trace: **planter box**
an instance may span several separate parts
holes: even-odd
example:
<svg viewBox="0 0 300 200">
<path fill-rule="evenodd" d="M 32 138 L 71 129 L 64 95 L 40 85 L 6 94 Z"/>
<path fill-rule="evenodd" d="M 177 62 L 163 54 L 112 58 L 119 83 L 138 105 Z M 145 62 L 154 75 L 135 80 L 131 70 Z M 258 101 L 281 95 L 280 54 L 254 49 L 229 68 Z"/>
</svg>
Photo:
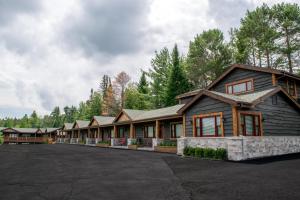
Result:
<svg viewBox="0 0 300 200">
<path fill-rule="evenodd" d="M 128 145 L 128 149 L 135 150 L 137 150 L 138 149 L 138 145 Z"/>
<path fill-rule="evenodd" d="M 110 146 L 109 144 L 99 144 L 99 143 L 95 145 L 98 147 L 106 147 L 106 148 Z"/>
<path fill-rule="evenodd" d="M 172 153 L 176 154 L 177 152 L 177 147 L 175 146 L 155 146 L 154 149 L 154 151 L 158 152 L 167 153 Z"/>
</svg>

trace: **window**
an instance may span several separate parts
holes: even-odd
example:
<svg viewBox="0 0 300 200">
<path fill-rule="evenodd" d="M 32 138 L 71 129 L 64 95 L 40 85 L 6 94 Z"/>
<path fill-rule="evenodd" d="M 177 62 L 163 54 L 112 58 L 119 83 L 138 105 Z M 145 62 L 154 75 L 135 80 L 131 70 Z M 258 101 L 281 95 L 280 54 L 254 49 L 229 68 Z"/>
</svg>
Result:
<svg viewBox="0 0 300 200">
<path fill-rule="evenodd" d="M 295 81 L 287 80 L 287 92 L 292 96 L 297 96 L 296 89 L 296 82 Z"/>
<path fill-rule="evenodd" d="M 223 128 L 222 113 L 213 113 L 209 114 L 196 116 L 194 116 L 194 136 L 199 137 L 206 137 L 210 136 L 215 137 L 223 136 Z"/>
<path fill-rule="evenodd" d="M 273 95 L 272 98 L 272 105 L 277 105 L 278 102 L 277 95 Z"/>
<path fill-rule="evenodd" d="M 253 80 L 254 79 L 247 79 L 249 80 L 244 80 L 232 83 L 226 84 L 226 92 L 229 94 L 237 94 L 249 92 L 254 91 Z"/>
<path fill-rule="evenodd" d="M 260 136 L 261 134 L 261 114 L 257 113 L 240 113 L 240 126 L 241 134 L 245 136 Z"/>
<path fill-rule="evenodd" d="M 153 126 L 145 126 L 144 129 L 144 137 L 147 138 L 153 138 L 155 135 L 155 127 Z"/>
<path fill-rule="evenodd" d="M 9 138 L 17 138 L 18 136 L 18 134 L 11 133 L 10 135 L 9 133 Z"/>
<path fill-rule="evenodd" d="M 118 138 L 124 138 L 125 136 L 125 128 L 124 127 L 120 127 L 118 131 Z"/>
<path fill-rule="evenodd" d="M 181 123 L 171 123 L 171 138 L 179 138 L 182 134 L 183 128 Z"/>
</svg>

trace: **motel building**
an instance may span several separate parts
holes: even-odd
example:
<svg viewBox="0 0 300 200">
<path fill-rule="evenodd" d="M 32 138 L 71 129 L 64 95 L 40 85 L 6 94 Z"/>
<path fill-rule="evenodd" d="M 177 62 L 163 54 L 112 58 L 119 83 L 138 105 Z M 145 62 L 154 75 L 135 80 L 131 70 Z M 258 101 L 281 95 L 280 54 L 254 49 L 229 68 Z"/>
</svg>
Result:
<svg viewBox="0 0 300 200">
<path fill-rule="evenodd" d="M 78 120 L 71 124 L 65 124 L 56 137 L 57 143 L 79 144 L 113 148 L 121 148 L 176 153 L 183 156 L 184 147 L 221 148 L 226 150 L 228 159 L 235 161 L 300 152 L 300 76 L 283 71 L 237 64 L 233 64 L 221 76 L 204 89 L 191 91 L 177 96 L 178 104 L 174 106 L 151 110 L 139 110 L 123 109 L 116 117 L 96 116 L 90 121 L 84 121 Z M 11 129 L 7 129 L 5 137 L 16 132 Z M 37 137 L 43 134 L 38 131 L 28 134 Z"/>
</svg>

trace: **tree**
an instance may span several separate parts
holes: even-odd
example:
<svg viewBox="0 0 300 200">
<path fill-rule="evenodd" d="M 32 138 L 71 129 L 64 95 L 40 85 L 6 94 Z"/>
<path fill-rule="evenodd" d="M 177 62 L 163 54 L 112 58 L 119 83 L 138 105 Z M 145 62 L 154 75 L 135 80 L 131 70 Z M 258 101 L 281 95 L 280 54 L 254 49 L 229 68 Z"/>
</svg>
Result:
<svg viewBox="0 0 300 200">
<path fill-rule="evenodd" d="M 188 91 L 190 89 L 190 85 L 186 76 L 186 74 L 182 67 L 180 65 L 180 61 L 178 49 L 176 43 L 175 45 L 172 54 L 172 66 L 170 74 L 168 81 L 166 93 L 166 100 L 165 104 L 168 106 L 175 105 L 176 103 L 176 96 L 183 93 Z"/>
<path fill-rule="evenodd" d="M 281 3 L 282 4 L 277 4 L 272 7 L 274 22 L 276 28 L 280 36 L 277 45 L 278 52 L 283 56 L 287 58 L 287 66 L 290 73 L 293 73 L 294 69 L 294 64 L 296 61 L 298 55 L 299 57 L 300 43 L 300 9 L 297 4 Z"/>
<path fill-rule="evenodd" d="M 159 108 L 165 106 L 165 95 L 168 82 L 168 78 L 170 73 L 171 64 L 171 60 L 170 55 L 168 50 L 165 46 L 161 51 L 157 52 L 156 50 L 155 52 L 155 56 L 151 61 L 151 67 L 152 67 L 149 72 L 149 77 L 153 80 L 150 82 L 151 88 L 151 92 L 153 95 L 154 107 Z"/>
<path fill-rule="evenodd" d="M 92 98 L 89 105 L 90 109 L 89 107 L 89 114 L 88 118 L 91 119 L 92 119 L 93 116 L 96 116 L 101 115 L 102 111 L 102 97 L 100 93 L 98 92 L 94 92 L 92 96 Z"/>
<path fill-rule="evenodd" d="M 40 126 L 40 121 L 38 116 L 36 112 L 37 111 L 33 111 L 33 112 L 30 117 L 29 121 L 30 125 L 30 127 L 35 128 L 39 128 Z"/>
<path fill-rule="evenodd" d="M 187 59 L 187 74 L 188 78 L 191 82 L 194 88 L 204 88 L 211 82 L 223 73 L 224 69 L 232 62 L 232 53 L 230 49 L 228 44 L 224 41 L 224 37 L 222 32 L 216 28 L 211 30 L 205 31 L 201 34 L 196 36 L 193 41 L 190 42 L 188 54 Z"/>
<path fill-rule="evenodd" d="M 111 79 L 108 75 L 104 75 L 102 78 L 102 82 L 100 84 L 100 91 L 102 92 L 102 96 L 104 97 L 109 86 L 110 84 L 111 86 Z"/>
<path fill-rule="evenodd" d="M 121 108 L 125 107 L 124 106 L 124 94 L 126 86 L 130 80 L 130 76 L 125 72 L 123 71 L 117 75 L 116 79 L 116 83 L 120 89 L 121 97 Z"/>
<path fill-rule="evenodd" d="M 142 71 L 142 74 L 139 81 L 137 88 L 138 92 L 142 94 L 149 94 L 149 87 L 146 77 L 146 75 L 145 71 Z"/>
<path fill-rule="evenodd" d="M 54 108 L 50 115 L 52 119 L 53 123 L 52 121 L 52 127 L 58 127 L 62 126 L 61 116 L 60 112 L 60 108 L 58 106 Z"/>
<path fill-rule="evenodd" d="M 20 126 L 20 128 L 28 128 L 29 126 L 29 119 L 27 114 L 26 114 L 22 117 L 21 121 Z"/>
<path fill-rule="evenodd" d="M 153 108 L 153 105 L 149 94 L 142 93 L 140 92 L 138 87 L 137 87 L 133 84 L 131 84 L 126 88 L 125 93 L 125 108 L 129 109 L 133 109 L 146 110 Z"/>
<path fill-rule="evenodd" d="M 111 83 L 110 83 L 108 87 L 104 97 L 103 98 L 103 104 L 102 115 L 108 115 L 113 116 L 117 114 L 120 110 L 120 108 L 115 96 L 115 92 Z"/>
</svg>

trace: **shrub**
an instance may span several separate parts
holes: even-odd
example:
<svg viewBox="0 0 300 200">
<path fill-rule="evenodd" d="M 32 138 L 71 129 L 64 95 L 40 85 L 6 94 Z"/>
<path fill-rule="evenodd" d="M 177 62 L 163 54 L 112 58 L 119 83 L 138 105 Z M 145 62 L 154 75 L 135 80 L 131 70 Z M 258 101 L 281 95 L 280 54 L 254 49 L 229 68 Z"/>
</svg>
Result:
<svg viewBox="0 0 300 200">
<path fill-rule="evenodd" d="M 219 159 L 226 160 L 227 158 L 227 153 L 226 149 L 219 148 L 217 149 L 207 148 L 203 148 L 195 147 L 197 148 L 189 147 L 185 147 L 183 152 L 185 156 L 193 156 L 202 158 Z"/>
<path fill-rule="evenodd" d="M 98 144 L 110 144 L 110 141 L 99 141 Z"/>
<path fill-rule="evenodd" d="M 137 140 L 131 140 L 131 145 L 138 145 L 138 144 Z"/>
<path fill-rule="evenodd" d="M 158 145 L 161 146 L 176 147 L 177 145 L 177 141 L 166 140 L 162 142 Z"/>
<path fill-rule="evenodd" d="M 195 156 L 198 157 L 204 157 L 204 149 L 202 148 L 195 148 Z"/>
</svg>

